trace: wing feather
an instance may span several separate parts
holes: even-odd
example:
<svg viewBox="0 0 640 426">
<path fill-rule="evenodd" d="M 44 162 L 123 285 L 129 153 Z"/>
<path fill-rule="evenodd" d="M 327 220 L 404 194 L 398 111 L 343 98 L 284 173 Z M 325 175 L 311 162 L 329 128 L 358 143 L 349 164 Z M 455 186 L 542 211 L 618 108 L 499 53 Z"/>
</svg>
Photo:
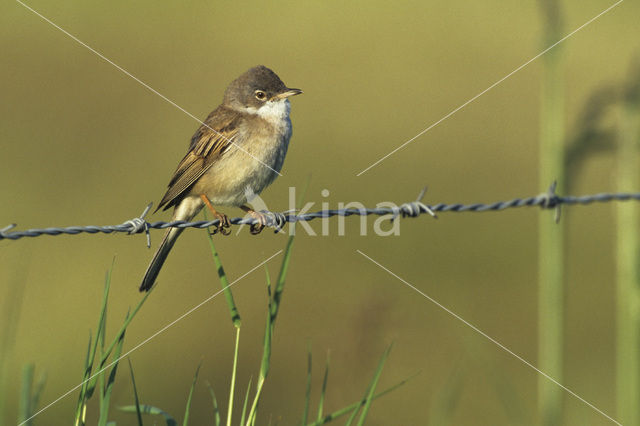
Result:
<svg viewBox="0 0 640 426">
<path fill-rule="evenodd" d="M 170 181 L 167 191 L 158 206 L 157 210 L 161 208 L 165 210 L 178 203 L 183 195 L 227 150 L 232 144 L 233 138 L 238 134 L 238 115 L 219 109 L 213 111 L 202 126 L 197 130 L 192 139 L 189 151 L 178 165 Z"/>
</svg>

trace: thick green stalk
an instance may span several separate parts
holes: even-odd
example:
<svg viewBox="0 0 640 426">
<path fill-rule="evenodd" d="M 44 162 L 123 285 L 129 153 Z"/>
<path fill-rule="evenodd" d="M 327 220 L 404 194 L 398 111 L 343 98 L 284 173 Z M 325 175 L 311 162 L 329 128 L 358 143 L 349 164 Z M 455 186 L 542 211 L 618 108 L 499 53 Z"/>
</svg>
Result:
<svg viewBox="0 0 640 426">
<path fill-rule="evenodd" d="M 616 384 L 617 420 L 626 425 L 640 425 L 640 282 L 638 234 L 640 230 L 638 226 L 638 203 L 616 204 L 617 226 L 616 260 L 617 269 Z M 640 137 L 640 118 L 638 106 L 630 102 L 625 102 L 621 112 L 621 118 L 619 145 L 617 152 L 617 190 L 622 191 L 632 191 L 638 186 L 640 175 L 638 168 L 638 145 Z"/>
<path fill-rule="evenodd" d="M 558 381 L 562 383 L 563 363 L 564 289 L 564 257 L 563 248 L 564 232 L 562 224 L 555 224 L 552 217 L 547 211 L 539 216 L 538 272 L 538 368 Z M 565 125 L 562 47 L 557 46 L 543 56 L 542 96 L 541 100 L 540 123 L 539 182 L 540 188 L 546 188 L 555 180 L 558 184 L 557 191 L 562 195 L 564 184 L 564 151 Z M 540 423 L 544 425 L 559 425 L 562 421 L 563 390 L 540 374 L 538 381 L 538 403 Z M 561 38 L 561 14 L 559 2 L 548 0 L 541 0 L 540 4 L 543 10 L 543 18 L 545 22 L 544 45 L 549 46 Z"/>
<path fill-rule="evenodd" d="M 240 331 L 240 327 L 236 325 L 236 334 L 235 345 L 232 374 L 230 386 L 227 419 L 227 426 L 231 426 L 232 422 L 233 405 L 234 399 L 234 394 L 236 381 L 236 377 L 238 361 L 239 339 Z"/>
</svg>

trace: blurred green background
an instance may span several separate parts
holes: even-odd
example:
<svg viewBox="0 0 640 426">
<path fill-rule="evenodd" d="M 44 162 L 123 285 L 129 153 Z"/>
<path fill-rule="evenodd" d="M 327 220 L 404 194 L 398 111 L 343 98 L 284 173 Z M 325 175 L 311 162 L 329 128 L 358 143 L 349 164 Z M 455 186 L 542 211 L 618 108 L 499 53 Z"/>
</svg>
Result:
<svg viewBox="0 0 640 426">
<path fill-rule="evenodd" d="M 354 2 L 97 2 L 30 0 L 29 5 L 195 115 L 204 118 L 220 101 L 226 85 L 249 67 L 263 63 L 276 71 L 288 86 L 303 88 L 304 95 L 292 99 L 293 137 L 283 174 L 262 196 L 271 210 L 287 210 L 289 186 L 301 189 L 311 175 L 306 201 L 331 203 L 359 201 L 371 207 L 380 201 L 410 201 L 428 184 L 427 203 L 484 202 L 534 195 L 547 189 L 538 185 L 538 141 L 542 61 L 537 60 L 362 176 L 356 174 L 547 47 L 543 40 L 544 23 L 537 2 L 470 1 Z M 395 342 L 381 379 L 381 389 L 421 370 L 419 377 L 373 404 L 368 425 L 422 425 L 443 409 L 452 424 L 537 424 L 537 373 L 356 253 L 358 248 L 530 362 L 537 365 L 537 228 L 539 215 L 553 216 L 534 208 L 495 213 L 441 214 L 439 219 L 403 220 L 399 237 L 375 237 L 370 218 L 367 236 L 359 236 L 359 218 L 347 218 L 346 236 L 337 236 L 337 219 L 331 222 L 329 236 L 312 237 L 299 233 L 275 336 L 273 358 L 259 423 L 296 424 L 303 410 L 307 344 L 312 343 L 315 371 L 320 371 L 330 350 L 332 364 L 325 407 L 330 412 L 360 398 L 386 345 Z M 20 5 L 11 1 L 0 4 L 0 197 L 0 227 L 17 221 L 19 228 L 120 223 L 139 214 L 149 201 L 158 201 L 177 162 L 183 157 L 197 123 Z M 109 311 L 110 334 L 139 296 L 137 286 L 152 255 L 143 236 L 78 235 L 0 242 L 0 328 L 4 334 L 11 314 L 18 319 L 15 335 L 5 340 L 5 424 L 14 424 L 22 364 L 31 362 L 48 377 L 41 404 L 47 404 L 79 383 L 89 330 L 95 327 L 101 299 L 104 273 L 116 255 Z M 565 209 L 566 247 L 564 369 L 563 384 L 615 418 L 615 204 Z M 204 360 L 193 403 L 192 424 L 210 423 L 210 399 L 204 383 L 210 381 L 224 402 L 230 377 L 234 333 L 223 298 L 218 297 L 130 355 L 141 399 L 180 416 L 197 362 Z M 574 124 L 594 90 L 626 79 L 631 62 L 640 50 L 639 4 L 628 0 L 563 43 L 567 135 L 579 131 Z M 184 233 L 159 277 L 158 287 L 127 332 L 126 351 L 220 288 L 204 232 L 193 230 Z M 259 368 L 266 302 L 262 269 L 244 278 L 233 289 L 243 320 L 238 381 L 241 389 Z M 245 231 L 215 240 L 230 280 L 237 278 L 284 246 L 287 237 L 267 232 L 254 238 Z M 615 191 L 613 152 L 605 150 L 585 160 L 570 188 L 576 194 Z M 611 5 L 612 1 L 563 1 L 565 35 Z M 580 401 L 565 393 L 563 424 L 612 424 Z M 35 424 L 69 424 L 76 399 L 75 392 L 35 418 Z M 131 383 L 124 368 L 113 395 L 114 406 L 133 403 Z M 458 385 L 458 402 L 448 410 L 444 391 Z M 118 424 L 133 424 L 134 416 L 112 412 Z M 161 230 L 152 232 L 153 250 L 161 239 Z M 314 375 L 314 397 L 320 386 L 321 374 Z M 150 220 L 168 220 L 170 214 L 156 214 Z M 227 209 L 229 216 L 240 216 L 241 210 Z"/>
</svg>

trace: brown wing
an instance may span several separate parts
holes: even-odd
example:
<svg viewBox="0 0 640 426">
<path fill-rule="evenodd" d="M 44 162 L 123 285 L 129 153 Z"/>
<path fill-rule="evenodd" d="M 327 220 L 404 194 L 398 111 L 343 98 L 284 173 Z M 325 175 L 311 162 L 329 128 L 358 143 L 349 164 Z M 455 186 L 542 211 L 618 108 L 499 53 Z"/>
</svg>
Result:
<svg viewBox="0 0 640 426">
<path fill-rule="evenodd" d="M 220 107 L 211 113 L 203 125 L 197 130 L 192 139 L 189 151 L 179 164 L 171 179 L 167 191 L 157 207 L 156 211 L 161 208 L 166 210 L 179 202 L 180 196 L 192 186 L 216 161 L 232 144 L 231 142 L 238 132 L 238 115 L 226 108 Z"/>
</svg>

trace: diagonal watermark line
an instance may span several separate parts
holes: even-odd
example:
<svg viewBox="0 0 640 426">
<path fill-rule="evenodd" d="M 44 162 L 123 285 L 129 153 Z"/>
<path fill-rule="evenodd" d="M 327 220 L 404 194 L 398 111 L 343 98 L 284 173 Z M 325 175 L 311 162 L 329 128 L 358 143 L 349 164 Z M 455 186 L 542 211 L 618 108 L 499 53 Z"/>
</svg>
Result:
<svg viewBox="0 0 640 426">
<path fill-rule="evenodd" d="M 523 64 L 488 87 L 447 114 L 440 119 L 429 126 L 410 139 L 405 142 L 360 172 L 356 176 L 358 177 L 377 165 L 432 129 L 495 87 L 519 71 L 545 54 L 549 51 L 575 34 L 623 2 L 625 0 L 620 0 L 615 3 L 574 30 Z"/>
<path fill-rule="evenodd" d="M 31 420 L 70 394 L 78 389 L 87 382 L 103 372 L 107 369 L 144 345 L 204 305 L 245 277 L 253 272 L 284 251 L 281 249 L 271 256 L 257 265 L 222 289 L 218 291 L 190 309 L 186 312 L 141 342 L 121 356 L 107 365 L 79 384 L 72 388 L 62 395 L 44 407 L 22 422 L 17 425 L 22 426 L 26 424 Z"/>
<path fill-rule="evenodd" d="M 623 426 L 619 422 L 580 396 L 570 389 L 563 385 L 553 378 L 536 367 L 531 363 L 514 352 L 466 320 L 431 297 L 408 282 L 360 250 L 355 250 L 360 254 L 367 259 L 406 285 L 440 308 L 469 327 L 476 332 L 492 342 L 503 350 L 511 355 L 564 390 L 571 395 L 614 423 L 618 425 Z"/>
<path fill-rule="evenodd" d="M 60 31 L 105 61 L 110 64 L 123 73 L 137 82 L 141 85 L 167 102 L 221 137 L 235 147 L 274 172 L 281 176 L 282 174 L 256 157 L 224 135 L 211 127 L 207 124 L 169 98 L 156 90 L 146 83 L 87 44 L 52 21 L 43 15 L 20 0 L 14 0 L 18 3 Z"/>
</svg>

